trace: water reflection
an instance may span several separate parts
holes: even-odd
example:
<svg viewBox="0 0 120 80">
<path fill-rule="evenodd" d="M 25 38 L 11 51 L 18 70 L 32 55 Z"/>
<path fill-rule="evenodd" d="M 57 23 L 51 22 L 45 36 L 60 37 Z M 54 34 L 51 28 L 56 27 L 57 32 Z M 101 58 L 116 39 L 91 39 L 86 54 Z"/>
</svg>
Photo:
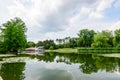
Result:
<svg viewBox="0 0 120 80">
<path fill-rule="evenodd" d="M 94 54 L 75 54 L 69 53 L 71 54 L 55 53 L 45 53 L 44 56 L 28 55 L 21 55 L 17 57 L 28 57 L 31 59 L 25 58 L 27 59 L 22 60 L 22 62 L 16 62 L 6 63 L 0 64 L 0 75 L 3 80 L 120 80 L 120 58 L 116 58 L 99 56 Z M 14 58 L 13 56 L 12 59 Z"/>
<path fill-rule="evenodd" d="M 75 80 L 74 77 L 71 72 L 70 72 L 63 70 L 56 70 L 58 69 L 52 70 L 48 70 L 46 69 L 43 73 L 42 71 L 41 77 L 38 77 L 40 78 L 36 80 Z M 40 75 L 40 74 L 39 73 L 39 75 Z"/>
<path fill-rule="evenodd" d="M 24 76 L 25 78 L 24 74 L 23 70 L 24 72 L 25 62 L 21 62 L 19 63 L 11 63 L 1 64 L 0 74 L 2 79 L 5 80 L 24 80 Z"/>
<path fill-rule="evenodd" d="M 94 54 L 68 54 L 52 53 L 47 53 L 43 56 L 37 56 L 35 57 L 35 56 L 31 58 L 37 58 L 39 61 L 50 62 L 52 62 L 57 61 L 55 62 L 59 63 L 63 62 L 69 65 L 79 63 L 80 65 L 79 67 L 80 71 L 81 71 L 86 74 L 97 73 L 100 69 L 101 71 L 104 70 L 107 72 L 112 72 L 110 73 L 115 72 L 120 72 L 120 58 L 116 58 L 108 57 L 98 56 Z"/>
</svg>

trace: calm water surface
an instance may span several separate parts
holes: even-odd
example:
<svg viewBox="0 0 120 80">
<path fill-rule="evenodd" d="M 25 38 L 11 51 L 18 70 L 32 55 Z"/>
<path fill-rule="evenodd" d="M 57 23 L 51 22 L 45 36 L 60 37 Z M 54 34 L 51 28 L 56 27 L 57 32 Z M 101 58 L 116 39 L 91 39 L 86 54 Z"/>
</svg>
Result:
<svg viewBox="0 0 120 80">
<path fill-rule="evenodd" d="M 120 58 L 116 58 L 108 57 L 98 56 L 94 54 L 72 54 L 48 53 L 43 54 L 45 55 L 39 56 L 24 56 L 5 58 L 0 58 L 0 80 L 120 80 Z"/>
</svg>

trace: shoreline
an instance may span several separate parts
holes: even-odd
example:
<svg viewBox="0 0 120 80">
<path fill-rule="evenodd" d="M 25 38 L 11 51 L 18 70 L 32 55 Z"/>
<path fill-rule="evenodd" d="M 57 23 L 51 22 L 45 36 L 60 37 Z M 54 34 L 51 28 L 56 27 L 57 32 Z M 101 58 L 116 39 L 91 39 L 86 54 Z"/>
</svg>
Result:
<svg viewBox="0 0 120 80">
<path fill-rule="evenodd" d="M 78 49 L 76 48 L 59 48 L 61 49 L 49 50 L 45 50 L 45 52 L 51 52 L 64 53 L 78 53 Z"/>
</svg>

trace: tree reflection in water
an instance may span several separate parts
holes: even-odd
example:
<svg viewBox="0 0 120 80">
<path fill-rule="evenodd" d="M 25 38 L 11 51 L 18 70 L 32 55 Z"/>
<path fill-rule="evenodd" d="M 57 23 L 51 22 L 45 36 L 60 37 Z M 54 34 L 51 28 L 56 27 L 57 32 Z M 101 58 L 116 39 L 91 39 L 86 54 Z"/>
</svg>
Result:
<svg viewBox="0 0 120 80">
<path fill-rule="evenodd" d="M 58 53 L 47 53 L 43 56 L 36 56 L 30 58 L 34 58 L 36 57 L 38 60 L 48 62 L 52 62 L 57 61 L 55 62 L 59 63 L 63 62 L 70 65 L 73 63 L 73 64 L 78 63 L 81 65 L 79 67 L 80 71 L 81 71 L 86 74 L 96 73 L 100 70 L 105 70 L 107 72 L 120 72 L 120 58 L 116 58 L 108 57 L 98 56 L 95 54 L 76 54 L 72 53 L 68 54 Z"/>
<path fill-rule="evenodd" d="M 21 62 L 17 63 L 9 63 L 1 64 L 0 74 L 3 80 L 24 80 L 25 76 L 24 78 L 24 71 L 23 73 L 25 66 L 25 62 Z"/>
<path fill-rule="evenodd" d="M 80 66 L 78 67 L 81 72 L 85 74 L 89 74 L 96 73 L 99 71 L 105 71 L 111 73 L 117 72 L 120 73 L 120 58 L 116 58 L 108 57 L 97 56 L 96 54 L 76 54 L 72 53 L 68 54 L 58 53 L 45 53 L 44 56 L 37 56 L 25 55 L 21 55 L 25 57 L 25 56 L 29 57 L 34 60 L 35 58 L 35 61 L 37 57 L 38 62 L 41 61 L 46 62 L 44 63 L 48 63 L 55 62 L 55 64 L 57 63 L 61 63 L 61 62 L 69 65 L 76 64 L 77 64 Z M 25 64 L 27 63 L 24 62 L 20 62 L 16 63 L 7 63 L 1 64 L 0 69 L 0 75 L 3 79 L 4 80 L 24 80 L 25 78 L 24 72 L 25 68 Z M 44 80 L 48 77 L 44 76 L 41 78 Z M 58 71 L 57 73 L 61 72 L 61 74 L 65 73 L 63 72 L 65 71 Z M 47 72 L 48 74 L 48 69 L 45 73 L 45 76 Z M 49 75 L 52 76 L 54 76 L 54 74 Z M 54 70 L 50 71 L 51 72 Z"/>
</svg>

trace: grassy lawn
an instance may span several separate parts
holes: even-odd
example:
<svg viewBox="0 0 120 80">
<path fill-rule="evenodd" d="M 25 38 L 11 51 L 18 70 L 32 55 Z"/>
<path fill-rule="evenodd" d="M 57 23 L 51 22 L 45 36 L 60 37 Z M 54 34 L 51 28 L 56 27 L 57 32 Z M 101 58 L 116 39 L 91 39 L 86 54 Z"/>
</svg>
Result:
<svg viewBox="0 0 120 80">
<path fill-rule="evenodd" d="M 50 50 L 45 50 L 45 52 L 52 52 L 65 53 L 77 53 L 77 48 L 60 48 L 62 49 Z"/>
<path fill-rule="evenodd" d="M 97 54 L 101 54 L 99 53 L 106 54 L 114 54 L 112 53 L 116 54 L 114 53 L 120 53 L 120 49 L 112 48 L 60 48 L 62 49 L 50 50 L 45 50 L 45 52 L 52 52 L 65 53 L 77 53 L 84 54 L 82 53 L 89 54 L 93 54 L 91 53 Z"/>
<path fill-rule="evenodd" d="M 111 48 L 86 48 L 82 47 L 84 48 L 78 48 L 78 52 L 81 53 L 95 53 L 96 54 L 101 53 L 105 54 L 114 53 L 120 53 L 120 49 L 118 48 L 113 48 L 115 47 Z"/>
<path fill-rule="evenodd" d="M 116 54 L 96 54 L 99 56 L 110 57 L 116 57 L 120 58 L 120 54 L 118 53 L 114 53 Z"/>
<path fill-rule="evenodd" d="M 15 56 L 17 55 L 11 54 L 0 54 L 0 57 L 10 57 Z"/>
</svg>

